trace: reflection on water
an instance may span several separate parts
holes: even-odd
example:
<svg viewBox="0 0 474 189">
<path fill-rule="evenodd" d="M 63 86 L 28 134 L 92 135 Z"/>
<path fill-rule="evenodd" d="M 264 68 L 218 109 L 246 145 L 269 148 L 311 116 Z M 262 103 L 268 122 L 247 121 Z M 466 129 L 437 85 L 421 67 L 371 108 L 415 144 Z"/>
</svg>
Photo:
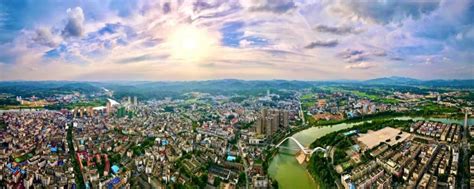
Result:
<svg viewBox="0 0 474 189">
<path fill-rule="evenodd" d="M 282 144 L 283 147 L 279 152 L 272 160 L 269 167 L 269 173 L 272 178 L 278 181 L 280 189 L 290 189 L 294 188 L 303 189 L 309 189 L 318 188 L 318 184 L 314 181 L 304 165 L 300 165 L 297 161 L 294 155 L 297 151 L 291 149 L 298 149 L 297 144 L 290 140 Z M 348 124 L 344 123 L 331 126 L 318 127 L 314 127 L 298 132 L 292 136 L 305 146 L 309 146 L 313 141 L 329 133 L 352 127 L 354 125 L 364 123 L 362 122 Z M 441 122 L 449 124 L 450 123 L 464 124 L 464 119 L 458 119 L 434 118 L 410 117 L 397 117 L 393 119 L 403 120 L 407 120 L 411 119 L 416 120 L 428 120 Z M 474 119 L 472 118 L 468 120 L 468 125 L 474 125 Z"/>
</svg>

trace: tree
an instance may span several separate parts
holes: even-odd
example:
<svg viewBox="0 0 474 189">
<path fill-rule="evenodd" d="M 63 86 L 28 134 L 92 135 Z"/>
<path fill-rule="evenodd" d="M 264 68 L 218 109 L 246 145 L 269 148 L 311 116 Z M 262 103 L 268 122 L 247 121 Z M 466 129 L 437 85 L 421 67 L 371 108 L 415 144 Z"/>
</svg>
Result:
<svg viewBox="0 0 474 189">
<path fill-rule="evenodd" d="M 239 175 L 238 183 L 241 184 L 245 182 L 246 182 L 246 177 L 245 173 L 241 172 Z"/>
<path fill-rule="evenodd" d="M 220 185 L 221 181 L 222 181 L 220 177 L 215 177 L 213 185 L 217 187 L 218 186 Z"/>
</svg>

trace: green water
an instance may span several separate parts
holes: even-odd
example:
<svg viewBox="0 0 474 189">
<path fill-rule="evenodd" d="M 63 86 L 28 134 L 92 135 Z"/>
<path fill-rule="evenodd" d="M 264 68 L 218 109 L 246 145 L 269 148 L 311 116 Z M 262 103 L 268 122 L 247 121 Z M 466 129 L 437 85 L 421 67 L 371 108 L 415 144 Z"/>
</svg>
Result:
<svg viewBox="0 0 474 189">
<path fill-rule="evenodd" d="M 318 188 L 318 184 L 313 179 L 306 169 L 305 165 L 300 165 L 297 161 L 294 155 L 297 150 L 290 150 L 299 148 L 295 142 L 289 140 L 282 144 L 283 148 L 280 148 L 279 153 L 273 157 L 268 170 L 270 177 L 278 181 L 279 188 L 284 189 L 291 189 L 295 188 L 300 189 L 309 189 Z M 308 146 L 315 140 L 329 133 L 352 127 L 353 126 L 364 122 L 358 122 L 349 124 L 343 123 L 331 126 L 317 127 L 312 127 L 294 134 L 293 137 L 297 139 L 303 146 Z M 465 120 L 459 119 L 431 118 L 413 117 L 397 117 L 393 119 L 404 120 L 412 119 L 415 120 L 428 120 L 437 121 L 445 123 L 455 123 L 463 125 Z M 468 121 L 469 126 L 474 124 L 474 119 L 471 117 Z"/>
</svg>

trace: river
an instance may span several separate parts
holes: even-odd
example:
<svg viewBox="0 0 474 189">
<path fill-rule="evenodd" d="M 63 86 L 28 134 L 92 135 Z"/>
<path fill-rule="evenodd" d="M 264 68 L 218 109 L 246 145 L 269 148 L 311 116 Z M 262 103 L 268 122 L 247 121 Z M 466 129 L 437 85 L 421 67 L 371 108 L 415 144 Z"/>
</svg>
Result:
<svg viewBox="0 0 474 189">
<path fill-rule="evenodd" d="M 301 189 L 310 189 L 319 188 L 318 185 L 306 169 L 305 165 L 300 165 L 293 154 L 297 151 L 281 148 L 279 152 L 272 158 L 268 171 L 271 178 L 277 180 L 279 185 L 279 188 L 284 189 L 296 188 Z M 329 133 L 352 127 L 352 126 L 363 123 L 364 121 L 353 123 L 343 123 L 330 126 L 312 127 L 294 134 L 293 137 L 297 139 L 303 146 L 309 146 L 313 141 Z M 416 120 L 428 120 L 437 121 L 445 123 L 455 123 L 463 125 L 465 120 L 461 119 L 432 118 L 412 117 L 407 117 L 403 116 L 394 118 L 392 119 L 407 120 L 411 119 Z M 282 146 L 293 149 L 299 148 L 295 142 L 288 140 Z M 470 118 L 468 121 L 469 126 L 474 124 L 474 118 Z"/>
</svg>

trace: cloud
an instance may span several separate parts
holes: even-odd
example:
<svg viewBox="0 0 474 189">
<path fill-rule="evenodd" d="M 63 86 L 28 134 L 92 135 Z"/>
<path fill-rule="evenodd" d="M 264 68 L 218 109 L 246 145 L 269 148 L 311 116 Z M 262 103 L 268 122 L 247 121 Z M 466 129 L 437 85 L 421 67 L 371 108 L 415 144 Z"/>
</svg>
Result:
<svg viewBox="0 0 474 189">
<path fill-rule="evenodd" d="M 307 49 L 311 49 L 319 47 L 334 47 L 338 45 L 339 44 L 338 40 L 332 39 L 334 40 L 330 40 L 324 41 L 320 40 L 314 41 L 304 47 Z"/>
<path fill-rule="evenodd" d="M 293 0 L 244 0 L 240 3 L 250 11 L 257 11 L 255 12 L 261 11 L 266 12 L 281 13 L 285 13 L 291 10 L 296 8 L 296 6 Z"/>
<path fill-rule="evenodd" d="M 387 56 L 387 54 L 385 50 L 379 49 L 374 50 L 372 51 L 372 55 L 379 56 L 379 57 L 383 57 Z"/>
<path fill-rule="evenodd" d="M 214 8 L 220 5 L 218 3 L 217 1 L 215 4 L 212 4 L 208 2 L 202 0 L 198 0 L 193 3 L 193 10 L 194 12 L 198 12 L 208 9 Z"/>
<path fill-rule="evenodd" d="M 394 56 L 396 57 L 390 57 L 390 60 L 398 61 L 402 61 L 405 60 L 401 57 L 398 57 Z"/>
<path fill-rule="evenodd" d="M 169 2 L 167 2 L 163 4 L 162 11 L 166 14 L 170 12 L 171 10 L 171 6 Z"/>
<path fill-rule="evenodd" d="M 136 57 L 123 58 L 115 62 L 121 64 L 135 63 L 147 61 L 162 60 L 166 59 L 170 57 L 171 56 L 167 54 L 161 55 L 156 55 L 144 54 L 146 55 L 134 56 Z"/>
<path fill-rule="evenodd" d="M 51 33 L 50 29 L 45 27 L 39 27 L 36 31 L 36 36 L 34 37 L 34 41 L 42 45 L 50 47 L 55 47 L 60 43 L 62 39 L 58 36 L 55 35 Z"/>
<path fill-rule="evenodd" d="M 369 69 L 375 67 L 375 65 L 371 63 L 365 62 L 361 62 L 359 63 L 347 65 L 344 67 L 347 69 L 357 69 L 364 70 Z"/>
<path fill-rule="evenodd" d="M 345 49 L 342 53 L 341 51 L 340 56 L 344 58 L 348 58 L 352 56 L 357 55 L 363 54 L 366 52 L 363 50 L 352 49 L 348 48 L 349 49 Z"/>
<path fill-rule="evenodd" d="M 342 79 L 359 79 L 389 75 L 405 74 L 413 77 L 436 78 L 472 78 L 472 74 L 453 70 L 472 67 L 474 40 L 472 0 L 418 2 L 409 0 L 391 1 L 345 1 L 341 0 L 325 1 L 256 0 L 166 1 L 137 0 L 132 2 L 124 0 L 87 1 L 72 0 L 68 1 L 9 1 L 0 5 L 0 79 L 135 79 L 146 80 L 150 79 L 167 80 L 234 78 L 257 79 Z M 169 42 L 177 27 L 188 26 L 205 32 L 206 40 L 198 41 L 200 59 L 192 63 L 174 55 L 181 53 L 179 43 Z M 315 53 L 313 48 L 326 48 L 323 53 Z M 372 72 L 373 66 L 384 72 Z M 177 37 L 183 40 L 188 35 Z M 192 36 L 185 41 L 194 41 Z"/>
<path fill-rule="evenodd" d="M 351 63 L 364 61 L 369 59 L 367 55 L 365 54 L 355 54 L 357 55 L 353 55 L 345 59 L 345 61 Z"/>
<path fill-rule="evenodd" d="M 75 37 L 82 36 L 84 32 L 84 20 L 85 20 L 83 11 L 81 7 L 75 7 L 75 8 L 67 10 L 68 18 L 67 23 L 62 33 L 63 36 L 67 37 L 71 36 Z"/>
<path fill-rule="evenodd" d="M 348 48 L 338 54 L 337 56 L 343 58 L 346 62 L 351 63 L 364 61 L 370 59 L 368 58 L 369 54 L 363 50 L 351 49 Z"/>
<path fill-rule="evenodd" d="M 324 33 L 329 33 L 337 35 L 353 34 L 357 34 L 361 32 L 362 32 L 362 30 L 354 29 L 353 27 L 345 26 L 333 26 L 321 25 L 317 25 L 314 29 L 319 32 Z"/>
<path fill-rule="evenodd" d="M 364 19 L 373 22 L 385 24 L 392 22 L 398 22 L 403 20 L 407 18 L 419 19 L 424 14 L 430 13 L 438 8 L 440 1 L 438 0 L 430 0 L 412 1 L 410 0 L 404 1 L 349 1 L 341 0 L 343 1 L 338 1 L 337 5 L 332 7 L 333 11 L 349 19 Z"/>
<path fill-rule="evenodd" d="M 385 57 L 387 56 L 387 52 L 385 50 L 381 49 L 364 50 L 360 49 L 352 49 L 348 48 L 343 51 L 337 54 L 337 57 L 341 57 L 345 61 L 349 63 L 352 63 L 365 61 L 370 60 L 371 57 Z"/>
</svg>

